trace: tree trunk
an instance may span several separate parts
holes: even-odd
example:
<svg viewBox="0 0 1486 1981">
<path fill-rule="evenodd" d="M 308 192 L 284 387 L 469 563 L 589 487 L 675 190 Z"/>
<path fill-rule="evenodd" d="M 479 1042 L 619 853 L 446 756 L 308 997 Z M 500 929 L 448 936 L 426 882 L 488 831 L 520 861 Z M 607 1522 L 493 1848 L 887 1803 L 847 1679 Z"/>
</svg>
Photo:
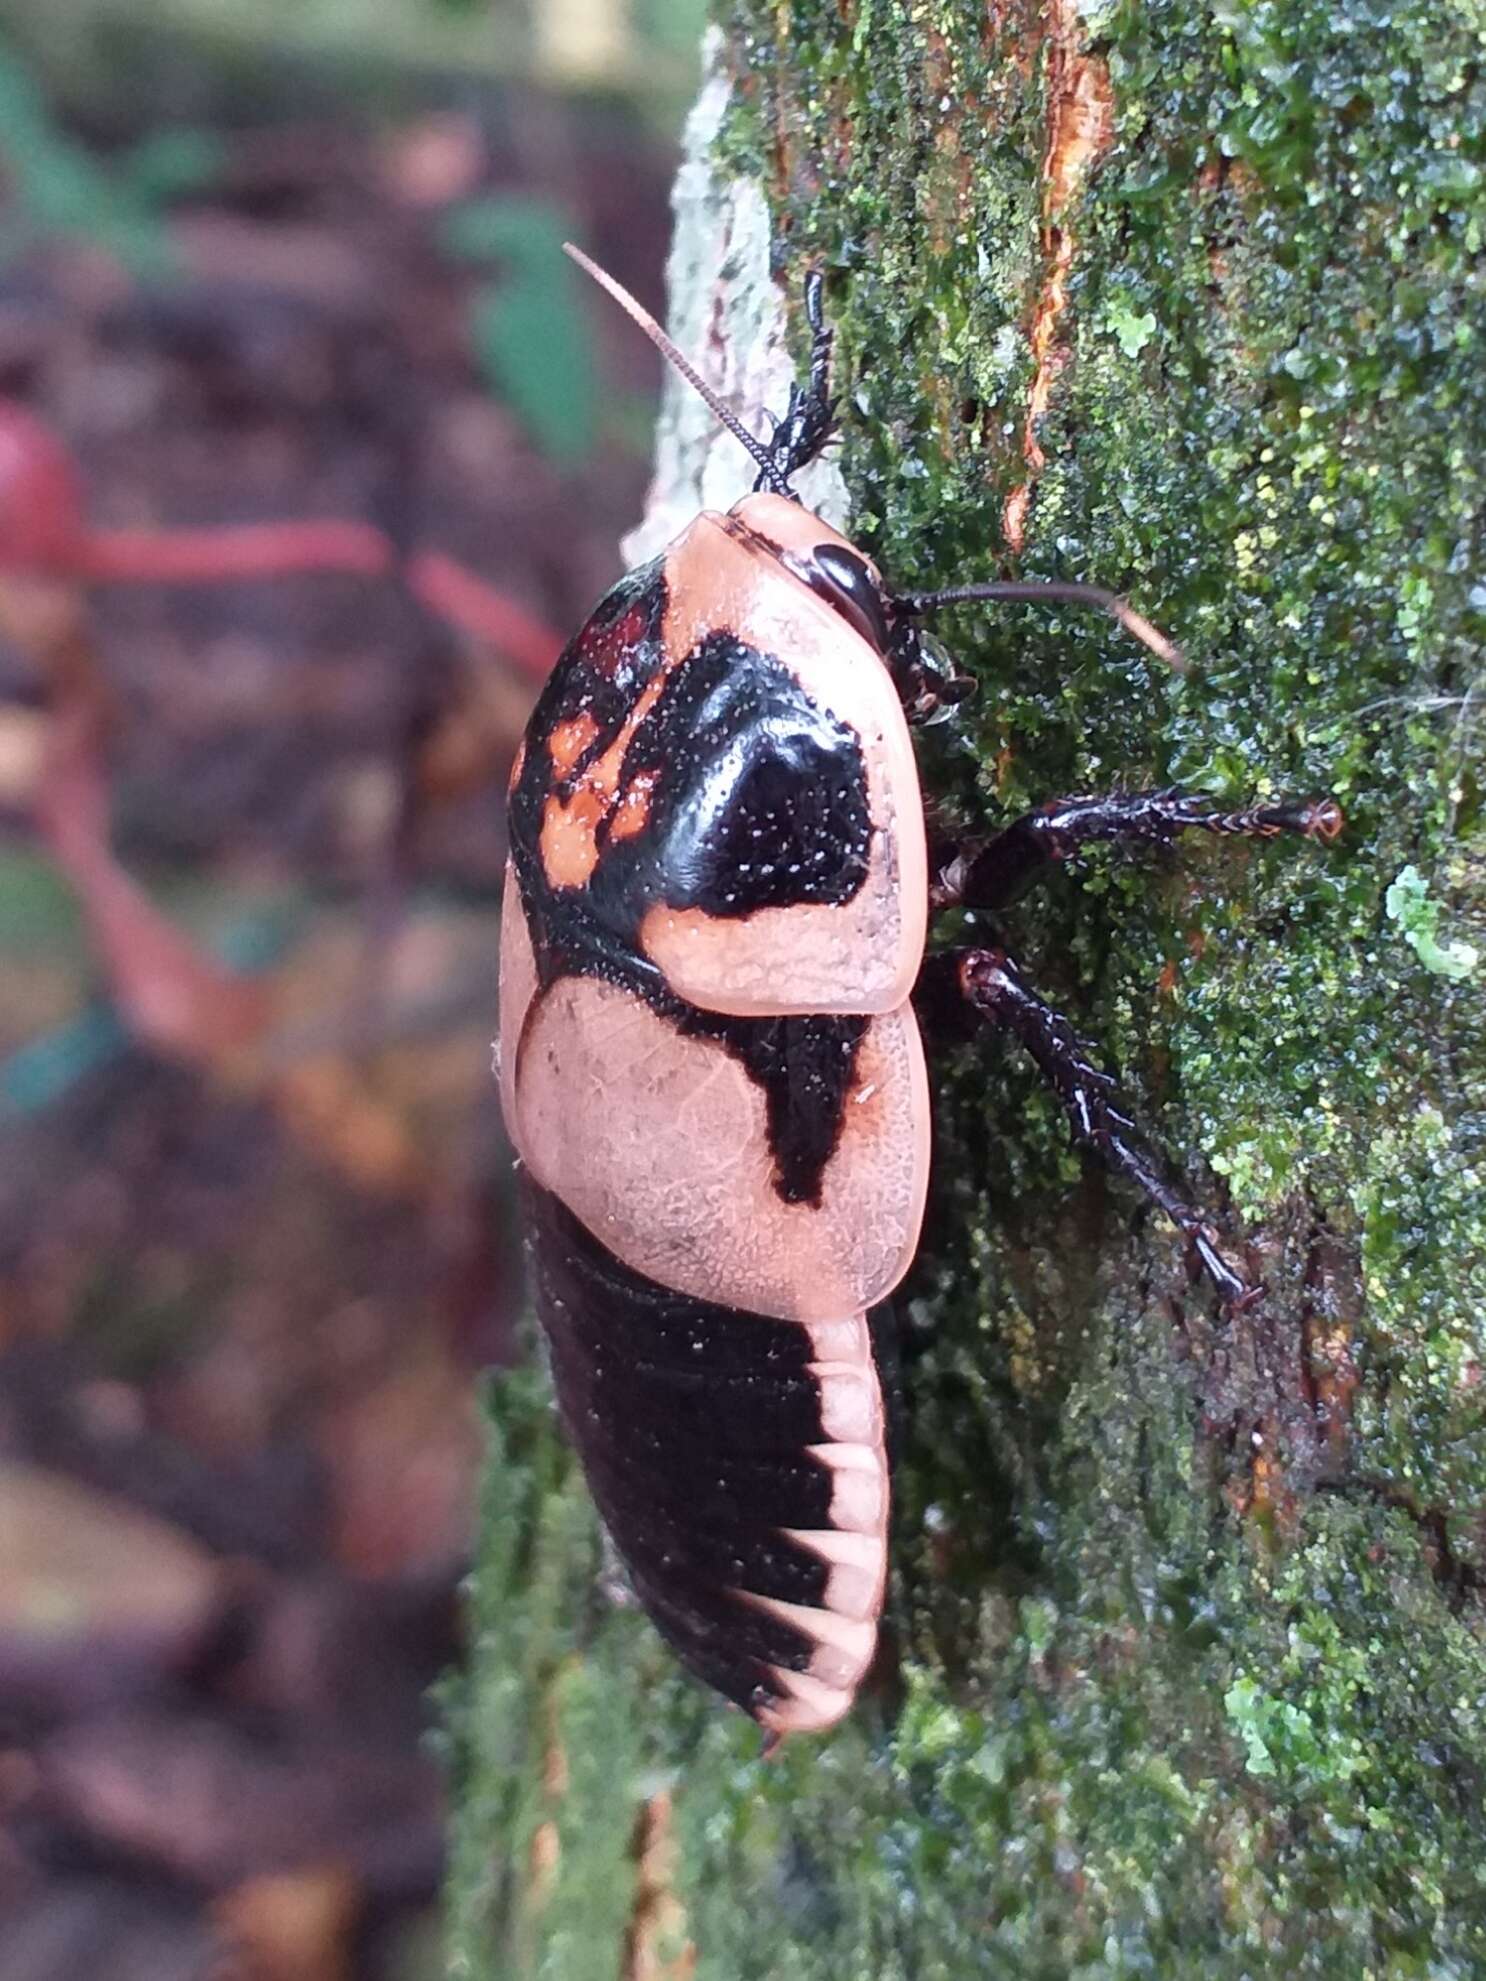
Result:
<svg viewBox="0 0 1486 1981">
<path fill-rule="evenodd" d="M 1180 783 L 1238 803 L 1268 792 L 1336 794 L 1349 816 L 1340 845 L 1205 843 L 1161 860 L 1095 852 L 1026 900 L 1008 927 L 1029 974 L 1123 1072 L 1146 1117 L 1267 1283 L 1257 1308 L 1225 1320 L 1161 1222 L 1071 1149 L 1060 1112 L 1016 1047 L 991 1039 L 939 1055 L 936 1177 L 923 1256 L 903 1292 L 891 1674 L 837 1734 L 760 1759 L 758 1732 L 680 1676 L 641 1615 L 606 1594 L 593 1517 L 536 1372 L 498 1381 L 472 1674 L 454 1717 L 458 1814 L 451 1914 L 453 1973 L 481 1977 L 1006 1977 L 1486 1974 L 1486 1346 L 1482 941 L 1482 794 L 1470 689 L 1480 622 L 1485 87 L 1469 8 L 1285 0 L 965 6 L 885 0 L 737 0 L 690 134 L 673 274 L 676 329 L 756 424 L 803 350 L 799 278 L 826 269 L 843 403 L 841 514 L 901 586 L 1049 575 L 1116 586 L 1184 644 L 1191 671 L 1173 675 L 1111 624 L 1068 610 L 966 608 L 940 629 L 979 695 L 923 744 L 924 783 L 949 827 L 978 829 L 1062 793 Z M 663 421 L 658 530 L 743 491 L 748 465 L 677 390 Z"/>
</svg>

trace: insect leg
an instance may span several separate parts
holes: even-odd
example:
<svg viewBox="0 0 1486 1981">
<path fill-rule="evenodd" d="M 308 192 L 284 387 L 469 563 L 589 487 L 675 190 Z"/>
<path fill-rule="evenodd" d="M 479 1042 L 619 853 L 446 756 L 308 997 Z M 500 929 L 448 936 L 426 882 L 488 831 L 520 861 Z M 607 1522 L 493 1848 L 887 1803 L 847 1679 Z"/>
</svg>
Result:
<svg viewBox="0 0 1486 1981">
<path fill-rule="evenodd" d="M 965 951 L 948 960 L 955 970 L 960 996 L 979 1017 L 1013 1035 L 1024 1046 L 1066 1106 L 1076 1140 L 1096 1150 L 1110 1167 L 1134 1183 L 1184 1234 L 1225 1306 L 1239 1311 L 1255 1301 L 1263 1289 L 1232 1266 L 1220 1251 L 1217 1227 L 1172 1184 L 1161 1158 L 1149 1147 L 1127 1110 L 1114 1078 L 1094 1064 L 1088 1044 L 1080 1039 L 1069 1022 L 1028 987 L 1014 961 L 1000 948 Z"/>
<path fill-rule="evenodd" d="M 1331 799 L 1307 799 L 1257 805 L 1231 812 L 1201 796 L 1171 789 L 1161 791 L 1059 799 L 1045 804 L 1013 821 L 972 858 L 958 857 L 943 871 L 936 894 L 937 904 L 999 910 L 1013 901 L 1048 868 L 1091 842 L 1169 846 L 1181 832 L 1195 829 L 1215 834 L 1267 838 L 1289 831 L 1330 843 L 1342 830 L 1342 812 Z"/>
<path fill-rule="evenodd" d="M 822 275 L 813 268 L 805 279 L 805 306 L 812 333 L 809 381 L 805 387 L 792 383 L 788 405 L 768 444 L 771 468 L 761 471 L 755 483 L 755 491 L 776 486 L 779 479 L 787 481 L 819 456 L 834 430 L 836 403 L 829 390 L 833 333 L 824 316 Z"/>
</svg>

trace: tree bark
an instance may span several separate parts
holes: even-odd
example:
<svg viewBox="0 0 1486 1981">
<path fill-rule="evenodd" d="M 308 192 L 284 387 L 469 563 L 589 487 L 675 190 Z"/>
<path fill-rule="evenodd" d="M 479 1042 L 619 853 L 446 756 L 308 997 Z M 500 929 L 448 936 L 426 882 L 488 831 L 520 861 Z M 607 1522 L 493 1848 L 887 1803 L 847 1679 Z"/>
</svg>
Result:
<svg viewBox="0 0 1486 1981">
<path fill-rule="evenodd" d="M 605 1594 L 595 1524 L 536 1371 L 499 1380 L 471 1675 L 453 1713 L 458 1813 L 451 1905 L 452 1972 L 465 1976 L 944 1977 L 1486 1975 L 1486 1381 L 1482 906 L 1483 838 L 1478 706 L 1486 120 L 1476 21 L 1444 0 L 1338 9 L 1315 0 L 980 8 L 903 0 L 738 0 L 724 20 L 681 178 L 673 325 L 756 426 L 804 351 L 799 279 L 821 265 L 836 326 L 844 436 L 823 499 L 905 588 L 1038 575 L 1116 586 L 1184 645 L 1190 671 L 1173 675 L 1111 625 L 1065 610 L 965 608 L 940 629 L 980 691 L 958 720 L 926 735 L 922 774 L 942 825 L 977 832 L 1053 795 L 1179 783 L 1238 805 L 1265 793 L 1334 793 L 1349 815 L 1340 845 L 1205 843 L 1161 860 L 1094 851 L 1026 900 L 1009 923 L 1025 967 L 1113 1065 L 1267 1285 L 1255 1309 L 1226 1319 L 1187 1270 L 1177 1238 L 1070 1148 L 1060 1111 L 1015 1047 L 990 1039 L 938 1055 L 937 1164 L 924 1253 L 899 1302 L 902 1362 L 890 1673 L 838 1734 L 760 1759 L 757 1732 L 680 1677 L 642 1617 Z M 655 531 L 743 491 L 747 464 L 677 389 L 663 415 Z"/>
</svg>

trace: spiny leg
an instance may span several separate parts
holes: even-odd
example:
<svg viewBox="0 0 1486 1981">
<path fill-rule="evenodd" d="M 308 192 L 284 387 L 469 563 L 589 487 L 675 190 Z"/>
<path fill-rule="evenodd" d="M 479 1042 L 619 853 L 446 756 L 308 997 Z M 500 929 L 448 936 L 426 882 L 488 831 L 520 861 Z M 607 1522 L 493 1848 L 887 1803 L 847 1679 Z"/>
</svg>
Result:
<svg viewBox="0 0 1486 1981">
<path fill-rule="evenodd" d="M 805 278 L 805 307 L 812 334 L 809 381 L 805 388 L 793 382 L 786 411 L 777 423 L 767 449 L 770 467 L 761 471 L 754 485 L 756 491 L 777 485 L 779 479 L 786 482 L 820 455 L 833 430 L 836 402 L 829 393 L 833 333 L 824 316 L 822 276 L 818 270 L 810 270 Z"/>
<path fill-rule="evenodd" d="M 1077 1140 L 1096 1150 L 1115 1171 L 1132 1181 L 1185 1235 L 1226 1307 L 1241 1311 L 1259 1298 L 1263 1288 L 1235 1270 L 1222 1255 L 1216 1225 L 1182 1195 L 1128 1114 L 1114 1078 L 1092 1062 L 1091 1050 L 1066 1020 L 1027 985 L 1016 963 L 1000 948 L 964 951 L 949 959 L 955 970 L 960 995 L 979 1017 L 1014 1036 L 1025 1047 L 1065 1105 Z"/>
<path fill-rule="evenodd" d="M 1226 810 L 1206 798 L 1174 789 L 1160 791 L 1058 799 L 1043 805 L 1013 821 L 972 858 L 957 856 L 942 872 L 935 891 L 936 905 L 1000 910 L 1016 899 L 1047 868 L 1092 842 L 1170 846 L 1181 832 L 1196 829 L 1219 835 L 1269 838 L 1288 831 L 1329 843 L 1337 837 L 1344 823 L 1340 807 L 1330 799 L 1304 799 Z"/>
</svg>

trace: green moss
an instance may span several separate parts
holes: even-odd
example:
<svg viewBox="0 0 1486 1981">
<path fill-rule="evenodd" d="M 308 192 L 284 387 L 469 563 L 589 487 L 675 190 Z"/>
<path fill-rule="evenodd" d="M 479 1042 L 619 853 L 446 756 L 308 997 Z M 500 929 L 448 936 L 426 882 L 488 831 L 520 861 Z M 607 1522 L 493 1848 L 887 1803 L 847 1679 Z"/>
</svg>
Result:
<svg viewBox="0 0 1486 1981">
<path fill-rule="evenodd" d="M 1439 939 L 1440 904 L 1429 897 L 1427 885 L 1414 866 L 1405 867 L 1387 890 L 1384 907 L 1426 969 L 1457 982 L 1473 973 L 1481 957 L 1476 947 L 1457 938 Z"/>
<path fill-rule="evenodd" d="M 1423 1567 L 1412 1521 L 1347 1495 L 1316 1502 L 1300 1539 L 1278 1561 L 1221 1542 L 1202 1503 L 1202 1465 L 1174 1400 L 1175 1444 L 1161 1456 L 1108 1407 L 1125 1389 L 1113 1372 L 1083 1388 L 1053 1480 L 1067 1512 L 1042 1590 L 1010 1601 L 983 1669 L 951 1678 L 925 1641 L 890 1716 L 878 1701 L 828 1743 L 791 1745 L 764 1762 L 753 1729 L 715 1712 L 661 1664 L 642 1619 L 593 1602 L 591 1547 L 553 1533 L 576 1512 L 570 1483 L 497 1513 L 498 1562 L 483 1573 L 477 1708 L 468 1722 L 466 1783 L 503 1784 L 503 1805 L 466 1803 L 456 1922 L 479 1956 L 454 1971 L 579 1975 L 611 1971 L 634 1881 L 628 1846 L 638 1800 L 663 1785 L 677 1789 L 676 1882 L 704 1981 L 770 1981 L 770 1977 L 1048 1976 L 1194 1972 L 1231 1977 L 1288 1967 L 1307 1975 L 1471 1974 L 1486 1951 L 1477 1819 L 1486 1736 L 1478 1641 Z M 551 1430 L 524 1381 L 502 1399 L 499 1417 L 549 1449 Z M 541 1822 L 561 1833 L 548 1880 L 527 1874 Z M 531 1551 L 568 1564 L 561 1591 L 530 1575 Z M 1146 1368 L 1161 1352 L 1154 1329 L 1130 1357 Z M 564 1785 L 552 1788 L 554 1747 L 563 1753 Z"/>
<path fill-rule="evenodd" d="M 1270 791 L 1334 792 L 1349 815 L 1340 847 L 1201 845 L 1165 863 L 1094 854 L 1021 905 L 1007 929 L 1034 976 L 1125 1073 L 1152 1124 L 1248 1232 L 1269 1288 L 1255 1315 L 1225 1323 L 1186 1279 L 1177 1242 L 1070 1152 L 1059 1112 L 1014 1050 L 958 1049 L 938 1065 L 938 1168 L 925 1253 L 902 1301 L 905 1414 L 892 1605 L 901 1676 L 832 1739 L 760 1762 L 749 1733 L 667 1672 L 642 1621 L 593 1602 L 588 1542 L 567 1541 L 565 1599 L 548 1613 L 552 1652 L 597 1675 L 614 1732 L 609 1828 L 625 1835 L 643 1784 L 676 1790 L 677 1884 L 704 1977 L 1383 1976 L 1486 1973 L 1486 1671 L 1477 1580 L 1486 1570 L 1486 1191 L 1482 1187 L 1482 971 L 1452 981 L 1406 941 L 1384 898 L 1404 868 L 1427 876 L 1445 936 L 1483 946 L 1481 772 L 1470 703 L 1484 604 L 1476 572 L 1486 388 L 1480 357 L 1486 118 L 1478 26 L 1463 9 L 1267 0 L 1217 11 L 1179 0 L 1084 11 L 1111 77 L 1111 143 L 1061 220 L 1074 243 L 1023 553 L 1006 550 L 1005 501 L 1025 479 L 1031 324 L 1049 272 L 1043 206 L 1048 60 L 1034 7 L 981 14 L 934 0 L 877 0 L 847 17 L 828 0 L 736 0 L 726 18 L 741 94 L 724 142 L 730 167 L 762 178 L 794 259 L 830 270 L 857 528 L 893 576 L 916 587 L 1006 573 L 1092 579 L 1123 588 L 1187 647 L 1191 673 L 1171 677 L 1106 625 L 1064 612 L 966 610 L 940 629 L 980 689 L 961 725 L 925 737 L 924 774 L 946 817 L 977 829 L 1064 791 L 1179 781 L 1237 801 Z M 492 1636 L 476 1680 L 478 1712 L 531 1713 L 537 1692 L 500 1693 L 523 1640 Z M 464 1821 L 483 1849 L 525 1848 L 524 1801 Z M 539 1947 L 590 1897 L 563 1875 Z M 482 1573 L 482 1600 L 527 1611 L 524 1583 Z M 611 1917 L 614 1866 L 594 1885 Z"/>
</svg>

